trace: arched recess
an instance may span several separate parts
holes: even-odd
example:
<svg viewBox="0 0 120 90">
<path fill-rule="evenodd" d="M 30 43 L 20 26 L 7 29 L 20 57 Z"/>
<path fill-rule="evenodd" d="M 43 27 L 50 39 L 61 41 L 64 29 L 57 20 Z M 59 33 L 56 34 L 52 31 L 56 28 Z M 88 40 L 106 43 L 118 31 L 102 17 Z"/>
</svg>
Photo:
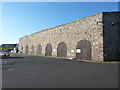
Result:
<svg viewBox="0 0 120 90">
<path fill-rule="evenodd" d="M 30 49 L 30 54 L 33 55 L 34 55 L 34 46 L 32 45 Z"/>
<path fill-rule="evenodd" d="M 28 52 L 29 48 L 27 44 L 25 51 L 26 54 L 30 53 L 29 52 L 29 50 Z"/>
<path fill-rule="evenodd" d="M 45 56 L 52 56 L 52 45 L 51 44 L 47 44 L 45 50 Z"/>
<path fill-rule="evenodd" d="M 20 52 L 21 53 L 23 53 L 23 47 L 22 45 Z"/>
<path fill-rule="evenodd" d="M 92 55 L 91 47 L 92 49 L 91 44 L 88 40 L 82 40 L 78 42 L 76 48 L 76 58 L 83 60 L 91 60 L 92 58 L 91 54 Z"/>
<path fill-rule="evenodd" d="M 57 50 L 57 57 L 67 57 L 67 46 L 64 42 L 60 42 L 58 45 Z"/>
<path fill-rule="evenodd" d="M 37 55 L 42 55 L 42 46 L 39 44 L 37 48 Z"/>
</svg>

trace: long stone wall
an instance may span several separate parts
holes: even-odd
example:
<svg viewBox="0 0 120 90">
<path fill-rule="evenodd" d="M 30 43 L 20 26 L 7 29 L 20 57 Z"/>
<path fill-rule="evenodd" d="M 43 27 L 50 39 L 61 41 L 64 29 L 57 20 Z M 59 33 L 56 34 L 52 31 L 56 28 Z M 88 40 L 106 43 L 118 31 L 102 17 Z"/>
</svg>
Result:
<svg viewBox="0 0 120 90">
<path fill-rule="evenodd" d="M 19 45 L 20 50 L 21 48 L 21 52 L 26 53 L 33 55 L 48 56 L 58 57 L 75 58 L 90 60 L 99 61 L 105 61 L 105 59 L 111 59 L 109 58 L 105 58 L 107 54 L 110 57 L 110 52 L 105 53 L 107 52 L 110 47 L 112 47 L 111 52 L 113 49 L 118 50 L 119 48 L 118 44 L 119 40 L 118 39 L 119 35 L 117 34 L 118 32 L 118 25 L 117 23 L 117 27 L 114 25 L 109 25 L 109 23 L 118 22 L 118 19 L 116 22 L 116 14 L 118 14 L 118 12 L 113 14 L 112 12 L 107 13 L 101 13 L 95 14 L 91 16 L 87 17 L 62 25 L 52 28 L 47 29 L 42 31 L 37 32 L 27 36 L 20 38 Z M 117 56 L 115 55 L 120 53 L 117 53 L 115 54 L 113 51 L 112 56 L 112 61 Z M 114 43 L 109 46 L 107 43 Z M 110 37 L 111 35 L 113 36 L 111 37 Z M 112 34 L 110 34 L 111 32 Z M 110 38 L 109 40 L 109 36 Z M 119 57 L 118 55 L 117 57 Z"/>
</svg>

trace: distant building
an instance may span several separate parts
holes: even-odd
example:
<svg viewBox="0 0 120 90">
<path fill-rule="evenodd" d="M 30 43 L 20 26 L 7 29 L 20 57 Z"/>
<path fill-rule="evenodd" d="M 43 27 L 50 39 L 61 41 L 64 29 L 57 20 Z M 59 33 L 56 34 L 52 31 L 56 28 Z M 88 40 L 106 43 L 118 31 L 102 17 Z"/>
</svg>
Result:
<svg viewBox="0 0 120 90">
<path fill-rule="evenodd" d="M 18 44 L 2 44 L 2 48 L 13 48 L 18 47 Z"/>
<path fill-rule="evenodd" d="M 2 48 L 2 45 L 0 45 L 0 48 Z"/>
</svg>

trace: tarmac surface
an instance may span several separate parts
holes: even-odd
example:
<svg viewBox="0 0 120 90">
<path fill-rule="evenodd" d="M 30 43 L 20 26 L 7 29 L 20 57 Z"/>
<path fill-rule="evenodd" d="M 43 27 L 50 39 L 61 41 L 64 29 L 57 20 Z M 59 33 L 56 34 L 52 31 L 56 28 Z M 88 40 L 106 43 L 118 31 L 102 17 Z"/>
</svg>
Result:
<svg viewBox="0 0 120 90">
<path fill-rule="evenodd" d="M 118 64 L 100 63 L 96 63 L 79 61 L 75 61 L 67 59 L 59 59 L 47 57 L 37 56 L 32 56 L 24 54 L 12 54 L 14 53 L 10 54 L 12 55 L 11 57 L 7 57 L 2 59 L 2 87 L 5 88 L 118 88 Z"/>
</svg>

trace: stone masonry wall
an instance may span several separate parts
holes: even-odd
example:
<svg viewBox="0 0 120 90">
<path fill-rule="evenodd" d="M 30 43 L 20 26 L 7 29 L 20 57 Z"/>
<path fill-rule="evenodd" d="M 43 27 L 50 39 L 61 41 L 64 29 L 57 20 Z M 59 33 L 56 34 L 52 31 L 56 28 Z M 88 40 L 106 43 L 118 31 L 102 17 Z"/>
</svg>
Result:
<svg viewBox="0 0 120 90">
<path fill-rule="evenodd" d="M 27 36 L 20 38 L 19 43 L 19 47 L 20 49 L 23 45 L 23 53 L 25 53 L 25 47 L 28 45 L 30 51 L 30 48 L 33 44 L 35 48 L 35 56 L 37 51 L 37 47 L 40 43 L 42 46 L 42 54 L 44 57 L 45 53 L 45 48 L 48 43 L 50 43 L 52 45 L 52 49 L 55 49 L 52 52 L 52 56 L 57 57 L 57 48 L 59 43 L 62 42 L 66 43 L 67 47 L 67 58 L 75 58 L 76 56 L 76 46 L 78 42 L 84 39 L 89 41 L 91 43 L 92 49 L 92 60 L 101 61 L 103 61 L 103 30 L 102 17 L 102 13 L 99 13 L 88 17 L 71 22 L 63 25 L 61 25 L 57 27 L 52 28 L 37 32 Z M 72 53 L 71 51 L 72 49 Z"/>
</svg>

